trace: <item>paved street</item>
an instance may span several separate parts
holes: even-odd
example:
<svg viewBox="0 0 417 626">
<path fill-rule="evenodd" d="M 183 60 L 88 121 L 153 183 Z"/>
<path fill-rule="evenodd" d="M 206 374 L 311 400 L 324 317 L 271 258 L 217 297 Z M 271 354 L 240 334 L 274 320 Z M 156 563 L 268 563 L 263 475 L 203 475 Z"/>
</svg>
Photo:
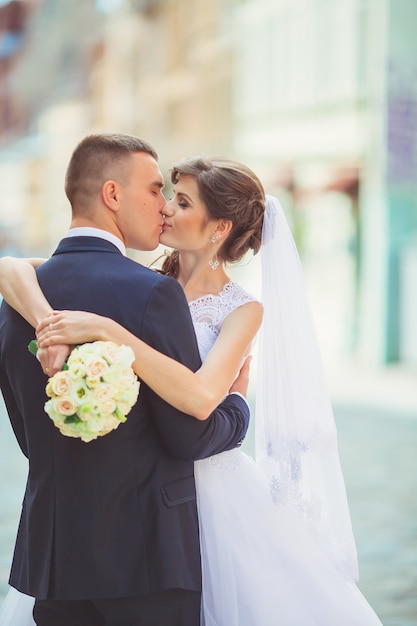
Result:
<svg viewBox="0 0 417 626">
<path fill-rule="evenodd" d="M 417 439 L 417 414 L 413 417 L 407 414 L 396 414 L 391 411 L 346 405 L 335 407 L 339 436 L 340 453 L 345 476 L 359 557 L 360 573 L 359 587 L 378 614 L 385 626 L 417 626 L 417 482 L 416 461 Z"/>
<path fill-rule="evenodd" d="M 361 575 L 359 586 L 386 626 L 417 626 L 417 479 L 416 464 L 417 436 L 417 413 L 402 407 L 400 412 L 390 406 L 384 408 L 343 401 L 335 401 L 335 411 L 339 434 L 340 451 L 345 475 L 359 555 Z M 0 407 L 0 598 L 7 589 L 7 580 L 25 473 L 25 463 L 16 445 L 3 407 Z"/>
</svg>

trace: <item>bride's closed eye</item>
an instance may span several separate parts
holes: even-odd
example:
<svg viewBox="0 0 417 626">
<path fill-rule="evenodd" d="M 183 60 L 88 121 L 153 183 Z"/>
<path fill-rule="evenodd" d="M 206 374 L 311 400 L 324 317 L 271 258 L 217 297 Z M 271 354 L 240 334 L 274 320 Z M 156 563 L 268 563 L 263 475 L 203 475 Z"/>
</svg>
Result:
<svg viewBox="0 0 417 626">
<path fill-rule="evenodd" d="M 183 200 L 177 200 L 177 204 L 180 206 L 188 206 L 188 204 Z M 167 202 L 170 202 L 174 200 L 175 198 L 175 196 L 169 196 L 171 197 L 167 198 Z"/>
<path fill-rule="evenodd" d="M 174 197 L 176 196 L 174 196 L 169 199 L 169 202 L 174 201 L 176 202 L 177 206 L 179 206 L 183 208 L 186 208 L 190 206 L 190 205 L 185 199 L 180 196 Z"/>
</svg>

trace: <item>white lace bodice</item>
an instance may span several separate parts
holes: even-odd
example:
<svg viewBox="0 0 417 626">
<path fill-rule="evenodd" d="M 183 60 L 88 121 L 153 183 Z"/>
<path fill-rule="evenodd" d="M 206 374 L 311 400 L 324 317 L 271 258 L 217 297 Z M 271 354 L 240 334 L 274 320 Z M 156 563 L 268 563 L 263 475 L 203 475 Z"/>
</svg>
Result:
<svg viewBox="0 0 417 626">
<path fill-rule="evenodd" d="M 201 359 L 204 360 L 217 338 L 222 324 L 227 315 L 237 308 L 245 304 L 256 300 L 252 295 L 247 292 L 235 282 L 229 281 L 218 294 L 208 294 L 190 302 L 189 306 L 197 338 Z"/>
</svg>

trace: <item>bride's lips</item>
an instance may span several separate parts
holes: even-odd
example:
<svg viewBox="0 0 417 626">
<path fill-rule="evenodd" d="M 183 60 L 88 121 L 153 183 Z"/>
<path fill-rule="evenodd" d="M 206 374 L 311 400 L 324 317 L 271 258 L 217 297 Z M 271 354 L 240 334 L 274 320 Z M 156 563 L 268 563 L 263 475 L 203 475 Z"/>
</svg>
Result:
<svg viewBox="0 0 417 626">
<path fill-rule="evenodd" d="M 161 236 L 170 228 L 171 228 L 169 224 L 168 224 L 164 221 L 160 228 L 160 236 Z"/>
</svg>

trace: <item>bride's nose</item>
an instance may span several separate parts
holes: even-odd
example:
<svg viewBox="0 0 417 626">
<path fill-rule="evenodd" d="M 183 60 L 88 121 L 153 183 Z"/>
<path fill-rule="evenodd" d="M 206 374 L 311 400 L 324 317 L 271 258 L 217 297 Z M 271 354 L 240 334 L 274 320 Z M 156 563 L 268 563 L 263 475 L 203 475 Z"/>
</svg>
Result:
<svg viewBox="0 0 417 626">
<path fill-rule="evenodd" d="M 164 208 L 164 214 L 169 217 L 173 215 L 174 213 L 173 201 L 171 200 L 167 202 Z"/>
</svg>

